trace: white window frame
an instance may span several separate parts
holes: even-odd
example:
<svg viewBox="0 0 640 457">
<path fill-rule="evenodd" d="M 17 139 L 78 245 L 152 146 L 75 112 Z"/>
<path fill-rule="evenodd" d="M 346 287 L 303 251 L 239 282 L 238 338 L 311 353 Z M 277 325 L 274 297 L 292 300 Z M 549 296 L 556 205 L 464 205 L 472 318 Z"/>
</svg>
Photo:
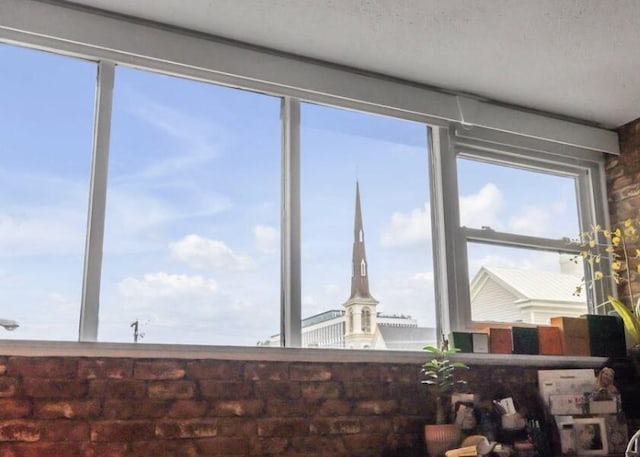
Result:
<svg viewBox="0 0 640 457">
<path fill-rule="evenodd" d="M 559 146 L 548 142 L 495 132 L 485 129 L 457 125 L 450 129 L 445 147 L 434 149 L 434 162 L 439 165 L 439 175 L 445 177 L 438 192 L 441 201 L 436 200 L 434 222 L 443 228 L 440 242 L 434 238 L 434 250 L 438 251 L 436 255 L 445 273 L 436 277 L 436 285 L 448 294 L 448 316 L 441 319 L 442 331 L 479 329 L 487 327 L 490 323 L 472 320 L 470 300 L 467 246 L 468 242 L 477 242 L 499 246 L 578 254 L 580 250 L 566 238 L 554 239 L 500 232 L 492 230 L 464 227 L 460 222 L 457 164 L 457 157 L 464 157 L 541 172 L 553 173 L 575 178 L 580 231 L 585 231 L 598 220 L 608 225 L 604 163 L 602 155 L 584 149 L 568 146 Z M 613 284 L 602 281 L 595 284 L 593 293 L 587 294 L 589 312 L 598 312 L 596 304 L 604 302 L 607 294 L 616 294 Z M 579 233 L 569 235 L 577 238 Z"/>
<path fill-rule="evenodd" d="M 300 252 L 299 113 L 301 101 L 316 103 L 420 122 L 430 128 L 430 175 L 436 294 L 436 325 L 439 332 L 468 326 L 468 277 L 464 247 L 467 239 L 488 237 L 487 233 L 477 233 L 459 226 L 455 160 L 457 151 L 467 150 L 506 154 L 515 160 L 532 159 L 567 165 L 579 163 L 584 172 L 579 191 L 581 224 L 608 223 L 603 169 L 604 153 L 619 154 L 618 136 L 613 131 L 443 92 L 413 84 L 283 54 L 230 43 L 216 38 L 148 24 L 69 5 L 31 0 L 4 0 L 0 5 L 0 42 L 35 48 L 99 62 L 92 175 L 79 341 L 97 341 L 100 276 L 111 102 L 114 68 L 116 64 L 275 95 L 282 98 L 282 250 L 281 332 L 284 346 L 300 346 Z M 486 241 L 509 243 L 506 234 L 492 233 Z M 512 242 L 542 245 L 548 241 L 516 239 Z"/>
</svg>

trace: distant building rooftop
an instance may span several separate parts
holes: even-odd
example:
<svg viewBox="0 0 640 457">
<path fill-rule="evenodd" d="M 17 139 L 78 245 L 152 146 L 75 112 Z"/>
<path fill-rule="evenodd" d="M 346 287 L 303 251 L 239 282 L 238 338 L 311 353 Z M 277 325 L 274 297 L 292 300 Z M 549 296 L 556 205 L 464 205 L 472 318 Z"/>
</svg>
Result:
<svg viewBox="0 0 640 457">
<path fill-rule="evenodd" d="M 344 316 L 345 310 L 329 310 L 303 319 L 302 322 L 302 326 L 303 328 L 307 327 Z"/>
<path fill-rule="evenodd" d="M 507 268 L 500 268 L 483 266 L 472 282 L 471 288 L 473 292 L 483 277 L 483 270 L 501 284 L 516 295 L 523 299 L 543 301 L 581 303 L 586 301 L 584 297 L 574 295 L 575 287 L 581 283 L 581 274 L 566 274 L 553 272 Z"/>
<path fill-rule="evenodd" d="M 435 328 L 427 327 L 403 327 L 387 326 L 383 324 L 379 324 L 378 329 L 381 336 L 387 349 L 418 350 L 422 350 L 427 344 L 433 344 L 437 341 Z"/>
</svg>

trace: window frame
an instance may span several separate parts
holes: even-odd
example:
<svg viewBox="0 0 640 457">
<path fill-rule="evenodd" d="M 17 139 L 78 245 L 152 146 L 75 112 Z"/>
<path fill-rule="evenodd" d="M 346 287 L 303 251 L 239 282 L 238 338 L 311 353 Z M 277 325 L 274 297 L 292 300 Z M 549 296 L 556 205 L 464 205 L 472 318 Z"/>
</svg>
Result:
<svg viewBox="0 0 640 457">
<path fill-rule="evenodd" d="M 441 235 L 451 254 L 447 255 L 434 239 L 434 249 L 439 248 L 437 256 L 440 263 L 446 265 L 445 279 L 436 277 L 437 284 L 450 293 L 448 319 L 442 319 L 442 331 L 483 329 L 489 326 L 510 326 L 505 324 L 472 320 L 470 299 L 467 246 L 470 241 L 507 247 L 518 247 L 538 250 L 578 254 L 581 248 L 571 244 L 568 238 L 555 239 L 509 233 L 462 226 L 460 220 L 457 163 L 457 159 L 461 157 L 536 171 L 551 173 L 575 178 L 578 216 L 578 221 L 581 233 L 599 221 L 608 225 L 604 163 L 603 157 L 594 154 L 590 151 L 573 147 L 558 147 L 547 142 L 535 140 L 459 125 L 455 125 L 449 132 L 447 147 L 434 151 L 437 155 L 436 162 L 441 164 L 440 172 L 448 178 L 439 190 L 443 195 L 442 204 L 438 207 L 437 222 L 442 224 L 444 229 Z M 615 294 L 615 286 L 610 282 L 602 281 L 595 284 L 593 292 L 586 294 L 589 312 L 602 312 L 597 304 L 605 302 L 607 294 Z"/>
<path fill-rule="evenodd" d="M 94 127 L 94 136 L 91 166 L 89 200 L 82 289 L 79 323 L 79 341 L 97 341 L 99 325 L 99 307 L 103 249 L 107 187 L 113 94 L 115 78 L 115 63 L 100 61 L 98 65 L 96 87 Z"/>
<path fill-rule="evenodd" d="M 389 78 L 224 41 L 216 38 L 99 13 L 86 8 L 27 0 L 6 0 L 0 19 L 0 42 L 43 50 L 98 62 L 98 69 L 92 172 L 79 336 L 80 343 L 97 341 L 102 236 L 109 148 L 111 105 L 115 65 L 121 65 L 281 97 L 282 137 L 281 314 L 281 341 L 285 347 L 299 347 L 301 343 L 300 240 L 300 102 L 308 102 L 420 122 L 429 129 L 432 240 L 433 244 L 437 333 L 471 327 L 468 294 L 468 276 L 466 264 L 466 240 L 476 237 L 486 241 L 528 243 L 542 248 L 548 242 L 537 239 L 510 239 L 501 233 L 479 233 L 460 227 L 457 191 L 456 159 L 458 150 L 497 154 L 515 161 L 532 160 L 580 169 L 579 202 L 580 222 L 584 228 L 596 222 L 608 226 L 608 216 L 604 177 L 604 154 L 619 152 L 616 132 L 476 100 Z M 606 283 L 596 290 L 595 302 L 600 302 L 612 288 Z"/>
</svg>

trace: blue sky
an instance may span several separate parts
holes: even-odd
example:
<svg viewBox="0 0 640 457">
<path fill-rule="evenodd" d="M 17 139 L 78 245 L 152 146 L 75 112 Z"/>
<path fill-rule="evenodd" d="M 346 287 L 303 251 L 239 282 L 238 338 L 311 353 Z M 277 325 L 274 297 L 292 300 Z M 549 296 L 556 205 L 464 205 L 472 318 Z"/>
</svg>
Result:
<svg viewBox="0 0 640 457">
<path fill-rule="evenodd" d="M 114 94 L 102 284 L 99 340 L 132 341 L 131 321 L 140 320 L 145 342 L 253 345 L 279 331 L 280 231 L 280 102 L 279 98 L 125 68 L 117 66 Z M 0 78 L 0 178 L 0 317 L 18 320 L 22 327 L 2 337 L 75 340 L 77 333 L 88 195 L 96 68 L 93 63 L 0 45 L 0 58 L 4 63 Z M 372 294 L 380 301 L 379 311 L 412 315 L 424 326 L 434 325 L 433 272 L 431 252 L 427 127 L 417 123 L 303 103 L 301 113 L 302 283 L 303 316 L 341 307 L 349 295 L 356 179 L 360 186 Z M 533 178 L 540 192 L 530 193 L 533 174 L 464 160 L 459 162 L 461 203 L 464 223 L 548 236 L 576 235 L 574 181 L 557 177 Z M 471 262 L 473 269 L 487 260 L 492 251 L 481 250 Z M 493 262 L 518 264 L 518 258 L 493 258 Z"/>
<path fill-rule="evenodd" d="M 48 54 L 32 52 L 0 44 L 0 54 L 3 64 L 0 74 L 0 98 L 3 108 L 0 112 L 0 189 L 0 298 L 3 316 L 19 321 L 25 327 L 2 336 L 23 338 L 69 337 L 77 332 L 77 319 L 81 284 L 91 148 L 93 113 L 93 99 L 95 92 L 95 65 L 80 61 L 63 59 Z"/>
</svg>

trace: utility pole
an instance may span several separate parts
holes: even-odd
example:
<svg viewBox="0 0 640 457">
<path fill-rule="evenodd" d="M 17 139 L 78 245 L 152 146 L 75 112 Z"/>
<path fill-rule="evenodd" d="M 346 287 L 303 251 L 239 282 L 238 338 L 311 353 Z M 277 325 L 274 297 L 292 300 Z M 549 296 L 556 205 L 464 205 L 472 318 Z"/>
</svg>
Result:
<svg viewBox="0 0 640 457">
<path fill-rule="evenodd" d="M 144 336 L 144 333 L 139 332 L 139 328 L 140 326 L 139 321 L 137 318 L 135 321 L 130 324 L 130 327 L 134 329 L 133 337 L 134 341 L 134 343 L 137 343 L 140 338 L 141 340 Z"/>
</svg>

